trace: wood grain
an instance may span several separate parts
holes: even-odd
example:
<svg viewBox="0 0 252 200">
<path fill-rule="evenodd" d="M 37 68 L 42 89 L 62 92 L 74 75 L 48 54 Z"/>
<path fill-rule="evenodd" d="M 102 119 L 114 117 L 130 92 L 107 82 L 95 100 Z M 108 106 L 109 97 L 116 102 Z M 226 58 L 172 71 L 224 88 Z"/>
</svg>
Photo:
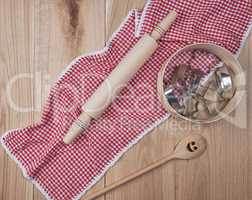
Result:
<svg viewBox="0 0 252 200">
<path fill-rule="evenodd" d="M 248 112 L 247 116 L 248 120 L 248 137 L 249 145 L 248 149 L 249 159 L 249 169 L 248 173 L 249 181 L 248 188 L 251 187 L 252 183 L 252 147 L 252 135 L 251 137 L 252 129 L 252 93 L 252 87 L 249 87 L 252 83 L 251 79 L 248 79 L 248 94 L 249 92 L 248 99 Z M 252 33 L 250 33 L 249 44 L 249 63 L 248 74 L 251 74 L 252 72 L 251 65 L 252 67 Z M 248 199 L 252 199 L 252 190 L 249 189 Z"/>
<path fill-rule="evenodd" d="M 143 8 L 144 0 L 48 0 L 10 0 L 6 1 L 0 0 L 0 96 L 0 129 L 2 133 L 7 130 L 19 127 L 24 127 L 29 124 L 39 120 L 41 108 L 47 96 L 50 86 L 73 58 L 83 53 L 93 51 L 104 46 L 105 42 L 116 29 L 131 8 Z M 207 138 L 209 146 L 208 152 L 198 160 L 172 162 L 100 198 L 108 200 L 197 200 L 252 200 L 252 156 L 251 117 L 252 110 L 251 105 L 252 91 L 251 82 L 248 78 L 248 92 L 241 105 L 232 115 L 237 124 L 241 124 L 245 127 L 238 127 L 224 120 L 207 127 L 198 127 L 176 119 L 169 120 L 154 130 L 132 149 L 116 164 L 90 193 L 131 173 L 162 157 L 171 151 L 176 142 L 187 133 L 201 133 Z M 45 199 L 31 183 L 23 178 L 20 169 L 8 157 L 0 147 L 0 200 L 40 200 Z M 14 84 L 12 90 L 12 98 L 15 103 L 29 109 L 25 113 L 12 109 L 6 96 L 6 86 L 15 75 L 29 73 L 32 77 Z M 240 59 L 248 77 L 251 73 L 252 61 L 252 36 L 243 49 Z"/>
</svg>

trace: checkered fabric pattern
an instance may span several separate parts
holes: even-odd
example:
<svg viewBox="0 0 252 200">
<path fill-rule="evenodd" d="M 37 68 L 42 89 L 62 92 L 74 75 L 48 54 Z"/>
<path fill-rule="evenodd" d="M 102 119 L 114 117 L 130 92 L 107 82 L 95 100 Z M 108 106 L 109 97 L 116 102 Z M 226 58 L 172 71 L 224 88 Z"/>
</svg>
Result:
<svg viewBox="0 0 252 200">
<path fill-rule="evenodd" d="M 252 5 L 250 0 L 188 0 L 184 1 L 174 0 L 153 0 L 147 2 L 143 11 L 132 10 L 120 28 L 102 51 L 79 57 L 70 64 L 68 69 L 55 84 L 51 90 L 42 114 L 42 118 L 40 122 L 29 127 L 10 131 L 2 137 L 2 144 L 11 155 L 19 164 L 23 170 L 25 176 L 33 181 L 48 199 L 61 200 L 79 199 L 92 186 L 101 178 L 111 165 L 115 163 L 132 145 L 136 143 L 150 130 L 167 116 L 158 99 L 156 89 L 157 75 L 162 64 L 177 50 L 185 45 L 200 42 L 211 42 L 223 46 L 232 52 L 237 53 L 245 34 L 248 30 L 252 14 Z M 81 107 L 99 85 L 117 65 L 124 56 L 136 43 L 144 33 L 150 33 L 157 24 L 168 14 L 170 10 L 175 10 L 178 14 L 178 18 L 169 31 L 160 40 L 158 49 L 123 90 L 99 120 L 93 122 L 87 131 L 69 145 L 65 145 L 62 140 L 72 124 L 77 119 L 81 112 Z M 210 58 L 201 51 L 196 55 L 186 55 L 184 59 L 188 57 L 193 66 L 205 72 L 212 66 L 208 65 L 206 69 L 199 60 L 208 63 Z"/>
</svg>

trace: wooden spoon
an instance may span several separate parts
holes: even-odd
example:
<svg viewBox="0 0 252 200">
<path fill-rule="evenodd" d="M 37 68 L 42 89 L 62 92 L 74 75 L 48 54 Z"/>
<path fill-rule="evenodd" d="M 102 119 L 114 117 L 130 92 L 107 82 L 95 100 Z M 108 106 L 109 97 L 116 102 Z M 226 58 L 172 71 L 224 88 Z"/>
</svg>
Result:
<svg viewBox="0 0 252 200">
<path fill-rule="evenodd" d="M 195 158 L 201 155 L 206 150 L 207 144 L 206 139 L 202 136 L 197 134 L 193 134 L 183 138 L 175 147 L 174 151 L 169 155 L 143 169 L 140 170 L 124 178 L 123 179 L 112 184 L 107 186 L 99 191 L 86 197 L 85 199 L 87 200 L 91 200 L 101 196 L 110 191 L 137 178 L 154 169 L 160 167 L 166 163 L 171 160 L 187 160 Z"/>
</svg>

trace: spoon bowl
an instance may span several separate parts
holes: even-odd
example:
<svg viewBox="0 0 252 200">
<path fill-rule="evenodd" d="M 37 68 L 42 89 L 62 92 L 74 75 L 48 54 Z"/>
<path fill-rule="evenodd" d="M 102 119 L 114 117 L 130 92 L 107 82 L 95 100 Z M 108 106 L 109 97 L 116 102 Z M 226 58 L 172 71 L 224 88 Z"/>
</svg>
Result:
<svg viewBox="0 0 252 200">
<path fill-rule="evenodd" d="M 179 141 L 175 147 L 174 153 L 173 155 L 175 159 L 179 159 L 186 160 L 192 159 L 198 157 L 202 154 L 203 154 L 207 147 L 207 143 L 206 139 L 202 136 L 198 134 L 192 134 L 188 136 Z"/>
</svg>

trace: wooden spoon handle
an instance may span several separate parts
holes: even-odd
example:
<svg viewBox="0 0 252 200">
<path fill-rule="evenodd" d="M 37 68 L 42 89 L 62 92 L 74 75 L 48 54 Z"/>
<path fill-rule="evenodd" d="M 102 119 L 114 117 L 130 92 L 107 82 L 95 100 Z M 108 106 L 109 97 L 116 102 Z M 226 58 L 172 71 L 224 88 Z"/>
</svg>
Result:
<svg viewBox="0 0 252 200">
<path fill-rule="evenodd" d="M 154 163 L 145 168 L 138 171 L 108 186 L 107 186 L 99 191 L 95 192 L 95 193 L 90 195 L 86 197 L 85 196 L 85 200 L 92 200 L 103 195 L 108 192 L 131 181 L 141 176 L 150 171 L 163 165 L 169 161 L 177 158 L 174 155 L 174 154 L 169 155 L 171 156 L 167 156 L 163 158 L 157 162 Z"/>
</svg>

